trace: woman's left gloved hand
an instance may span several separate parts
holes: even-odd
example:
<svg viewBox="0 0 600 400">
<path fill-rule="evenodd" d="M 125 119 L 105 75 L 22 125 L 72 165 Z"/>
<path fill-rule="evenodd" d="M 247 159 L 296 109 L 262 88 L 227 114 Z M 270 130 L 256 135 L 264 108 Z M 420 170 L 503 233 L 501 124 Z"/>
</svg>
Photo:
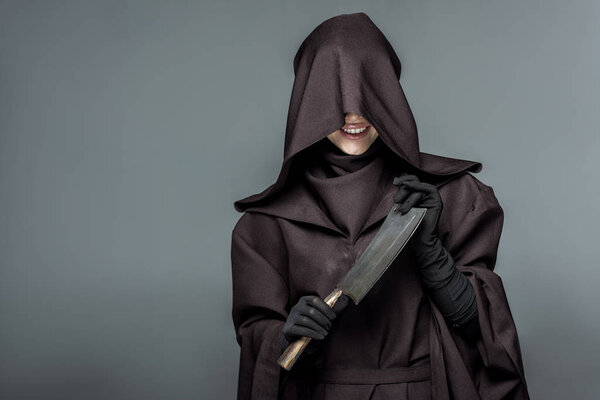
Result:
<svg viewBox="0 0 600 400">
<path fill-rule="evenodd" d="M 431 184 L 421 182 L 417 176 L 408 174 L 403 174 L 393 179 L 393 184 L 399 187 L 394 197 L 394 202 L 399 205 L 401 214 L 407 213 L 412 207 L 422 207 L 428 209 L 421 223 L 411 238 L 408 244 L 412 249 L 419 265 L 419 270 L 422 280 L 427 288 L 432 299 L 447 320 L 470 340 L 475 341 L 480 334 L 479 328 L 477 306 L 474 290 L 466 277 L 456 268 L 453 258 L 443 245 L 438 236 L 438 231 L 437 227 L 443 207 L 442 199 L 436 187 Z"/>
<path fill-rule="evenodd" d="M 418 260 L 421 265 L 428 263 L 429 259 L 433 256 L 432 252 L 436 246 L 441 244 L 438 239 L 437 227 L 443 206 L 441 197 L 436 187 L 431 184 L 421 182 L 417 176 L 405 173 L 393 179 L 393 184 L 398 186 L 398 190 L 394 197 L 394 202 L 400 206 L 400 212 L 403 214 L 409 211 L 412 207 L 421 207 L 428 208 L 422 221 L 409 242 Z"/>
</svg>

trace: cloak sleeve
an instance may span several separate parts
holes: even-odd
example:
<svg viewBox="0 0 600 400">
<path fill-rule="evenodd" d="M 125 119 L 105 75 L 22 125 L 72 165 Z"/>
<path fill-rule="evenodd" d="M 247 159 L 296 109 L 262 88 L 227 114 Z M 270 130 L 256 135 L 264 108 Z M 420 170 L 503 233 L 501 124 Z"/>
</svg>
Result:
<svg viewBox="0 0 600 400">
<path fill-rule="evenodd" d="M 464 191 L 455 198 L 448 216 L 440 227 L 440 236 L 446 248 L 454 258 L 457 267 L 469 280 L 475 291 L 481 335 L 474 343 L 470 343 L 453 329 L 448 327 L 437 309 L 433 312 L 438 330 L 439 344 L 443 356 L 444 372 L 438 371 L 438 376 L 445 375 L 451 398 L 464 399 L 529 399 L 524 373 L 521 351 L 516 329 L 501 279 L 494 271 L 498 246 L 503 224 L 503 211 L 496 198 L 492 188 L 483 184 L 471 176 L 477 187 L 475 195 L 467 195 Z M 465 198 L 474 198 L 471 207 Z"/>
<path fill-rule="evenodd" d="M 268 240 L 265 231 L 261 236 L 253 235 L 246 239 L 237 228 L 232 231 L 231 257 L 232 267 L 233 295 L 232 315 L 237 341 L 240 346 L 240 358 L 237 399 L 276 400 L 280 376 L 280 366 L 276 363 L 281 351 L 283 337 L 282 328 L 287 317 L 286 305 L 288 301 L 289 291 L 287 284 L 278 267 L 276 255 L 280 247 Z"/>
</svg>

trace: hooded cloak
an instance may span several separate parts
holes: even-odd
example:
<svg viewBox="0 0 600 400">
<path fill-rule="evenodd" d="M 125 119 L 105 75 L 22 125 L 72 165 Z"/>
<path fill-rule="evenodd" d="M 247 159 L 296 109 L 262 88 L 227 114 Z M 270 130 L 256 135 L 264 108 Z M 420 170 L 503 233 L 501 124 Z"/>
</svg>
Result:
<svg viewBox="0 0 600 400">
<path fill-rule="evenodd" d="M 287 120 L 283 163 L 276 182 L 263 191 L 233 203 L 236 210 L 244 213 L 232 230 L 233 321 L 240 352 L 238 399 L 436 399 L 528 399 L 518 336 L 500 277 L 494 271 L 504 214 L 491 188 L 470 174 L 481 170 L 481 163 L 420 152 L 415 122 L 399 82 L 401 64 L 390 43 L 365 13 L 339 15 L 322 22 L 302 43 L 294 59 L 295 77 Z M 305 294 L 328 295 L 366 248 L 393 204 L 396 189 L 391 180 L 405 171 L 437 186 L 444 205 L 438 226 L 439 238 L 475 289 L 481 337 L 470 343 L 448 324 L 424 290 L 414 256 L 407 247 L 394 261 L 385 274 L 358 305 L 352 304 L 337 318 L 320 351 L 313 358 L 301 360 L 288 373 L 277 365 L 283 339 L 282 328 L 291 307 Z M 326 136 L 344 125 L 346 112 L 357 112 L 379 132 L 379 137 L 362 157 L 344 157 L 328 145 Z M 349 198 L 360 205 L 355 209 L 335 208 L 335 204 Z M 363 197 L 350 182 L 363 184 Z"/>
</svg>

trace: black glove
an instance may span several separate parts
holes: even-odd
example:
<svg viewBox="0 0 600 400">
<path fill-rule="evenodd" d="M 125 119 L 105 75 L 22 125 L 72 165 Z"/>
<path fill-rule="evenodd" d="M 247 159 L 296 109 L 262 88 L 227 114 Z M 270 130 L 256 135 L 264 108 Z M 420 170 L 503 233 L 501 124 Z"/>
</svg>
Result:
<svg viewBox="0 0 600 400">
<path fill-rule="evenodd" d="M 456 268 L 455 263 L 450 253 L 446 250 L 438 236 L 437 226 L 443 206 L 441 197 L 437 189 L 434 185 L 422 182 L 415 175 L 403 174 L 393 179 L 393 184 L 400 187 L 394 197 L 394 202 L 399 204 L 401 213 L 406 213 L 413 207 L 425 207 L 427 211 L 420 225 L 411 238 L 408 244 L 413 251 L 418 262 L 420 274 L 425 285 L 428 289 L 433 301 L 447 320 L 459 331 L 464 333 L 466 337 L 472 340 L 478 337 L 479 329 L 476 298 L 473 287 L 465 276 Z"/>
<path fill-rule="evenodd" d="M 394 177 L 393 184 L 398 186 L 398 190 L 394 197 L 394 202 L 399 204 L 401 213 L 403 214 L 409 211 L 412 207 L 420 207 L 427 208 L 427 212 L 417 230 L 413 235 L 409 243 L 413 250 L 420 264 L 425 264 L 432 259 L 432 253 L 434 253 L 436 242 L 438 238 L 437 227 L 443 206 L 442 200 L 436 187 L 427 183 L 421 182 L 417 176 L 402 173 L 400 177 Z"/>
<path fill-rule="evenodd" d="M 333 308 L 329 307 L 325 301 L 318 296 L 314 295 L 307 295 L 300 298 L 299 300 L 291 309 L 287 319 L 282 329 L 284 337 L 282 345 L 282 352 L 292 342 L 304 336 L 312 338 L 312 339 L 298 359 L 302 359 L 316 353 L 321 347 L 323 340 L 331 329 L 333 321 L 346 307 L 349 301 L 349 297 L 342 294 L 336 302 Z"/>
</svg>

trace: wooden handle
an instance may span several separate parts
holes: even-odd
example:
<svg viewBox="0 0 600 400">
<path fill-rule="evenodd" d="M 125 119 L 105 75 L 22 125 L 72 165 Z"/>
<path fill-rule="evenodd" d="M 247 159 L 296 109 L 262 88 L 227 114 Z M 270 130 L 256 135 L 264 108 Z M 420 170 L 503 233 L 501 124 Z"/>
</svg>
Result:
<svg viewBox="0 0 600 400">
<path fill-rule="evenodd" d="M 304 336 L 299 339 L 289 344 L 278 360 L 278 364 L 285 369 L 289 371 L 293 366 L 296 362 L 312 338 Z M 343 292 L 339 288 L 335 288 L 324 300 L 326 304 L 328 304 L 330 308 L 334 308 L 333 307 Z"/>
</svg>

